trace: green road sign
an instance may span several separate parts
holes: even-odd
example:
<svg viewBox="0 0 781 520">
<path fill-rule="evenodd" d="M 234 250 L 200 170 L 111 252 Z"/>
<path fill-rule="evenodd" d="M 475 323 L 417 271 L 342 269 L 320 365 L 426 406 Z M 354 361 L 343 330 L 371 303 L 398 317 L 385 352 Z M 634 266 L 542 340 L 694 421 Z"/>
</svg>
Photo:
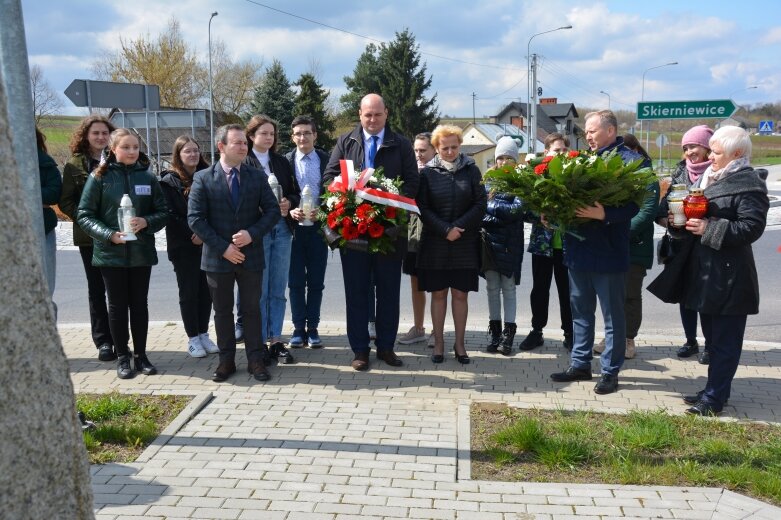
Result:
<svg viewBox="0 0 781 520">
<path fill-rule="evenodd" d="M 682 119 L 719 118 L 721 119 L 729 117 L 738 109 L 732 100 L 699 100 L 697 101 L 670 101 L 638 102 L 637 107 L 637 120 Z"/>
</svg>

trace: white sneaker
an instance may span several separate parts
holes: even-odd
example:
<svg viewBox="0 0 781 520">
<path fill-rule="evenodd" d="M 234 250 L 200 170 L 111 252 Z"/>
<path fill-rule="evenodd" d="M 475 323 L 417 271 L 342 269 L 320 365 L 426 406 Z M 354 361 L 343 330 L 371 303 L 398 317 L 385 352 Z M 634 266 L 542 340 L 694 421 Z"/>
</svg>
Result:
<svg viewBox="0 0 781 520">
<path fill-rule="evenodd" d="M 630 359 L 634 358 L 636 354 L 636 347 L 634 339 L 630 338 L 626 338 L 626 345 L 625 358 Z"/>
<path fill-rule="evenodd" d="M 368 328 L 369 336 L 370 340 L 375 340 L 376 338 L 376 329 L 375 322 L 373 321 L 369 321 L 368 324 Z"/>
<path fill-rule="evenodd" d="M 212 341 L 207 333 L 201 333 L 198 337 L 203 348 L 209 354 L 219 353 L 219 347 Z"/>
<path fill-rule="evenodd" d="M 188 347 L 188 352 L 192 358 L 202 358 L 207 356 L 207 353 L 202 344 L 199 336 L 194 336 L 196 337 L 189 338 Z"/>
</svg>

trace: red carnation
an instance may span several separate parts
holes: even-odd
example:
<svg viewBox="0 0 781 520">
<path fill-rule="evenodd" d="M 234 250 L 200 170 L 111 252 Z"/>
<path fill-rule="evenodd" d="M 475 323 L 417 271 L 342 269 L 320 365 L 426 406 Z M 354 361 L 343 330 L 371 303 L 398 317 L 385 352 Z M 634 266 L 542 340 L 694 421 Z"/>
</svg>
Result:
<svg viewBox="0 0 781 520">
<path fill-rule="evenodd" d="M 334 212 L 331 213 L 327 215 L 327 224 L 331 229 L 335 229 L 338 225 L 338 215 Z"/>
<path fill-rule="evenodd" d="M 366 233 L 368 229 L 369 223 L 368 225 L 366 221 L 362 221 L 358 223 L 357 227 L 357 231 L 359 235 L 362 235 Z"/>
<path fill-rule="evenodd" d="M 376 222 L 371 222 L 368 227 L 368 231 L 369 235 L 373 238 L 377 238 L 381 237 L 384 233 L 384 227 L 380 224 Z"/>
<path fill-rule="evenodd" d="M 396 208 L 392 206 L 386 206 L 385 209 L 385 214 L 387 218 L 391 219 L 395 219 L 397 214 Z"/>
<path fill-rule="evenodd" d="M 549 163 L 553 158 L 553 156 L 547 155 L 549 156 L 545 156 L 542 160 L 542 163 L 545 164 Z"/>
<path fill-rule="evenodd" d="M 353 226 L 353 222 L 352 222 L 351 218 L 347 217 L 343 217 L 341 221 L 341 225 L 344 227 L 348 227 Z"/>
<path fill-rule="evenodd" d="M 370 204 L 366 203 L 361 203 L 356 209 L 355 213 L 357 218 L 361 220 L 365 220 L 373 215 L 373 208 Z"/>
<path fill-rule="evenodd" d="M 535 174 L 540 175 L 544 174 L 547 168 L 547 164 L 543 163 L 536 166 L 535 166 L 534 170 Z"/>
<path fill-rule="evenodd" d="M 569 151 L 567 155 L 568 158 L 574 158 L 579 156 L 580 154 L 578 151 L 574 150 L 570 151 Z"/>
</svg>

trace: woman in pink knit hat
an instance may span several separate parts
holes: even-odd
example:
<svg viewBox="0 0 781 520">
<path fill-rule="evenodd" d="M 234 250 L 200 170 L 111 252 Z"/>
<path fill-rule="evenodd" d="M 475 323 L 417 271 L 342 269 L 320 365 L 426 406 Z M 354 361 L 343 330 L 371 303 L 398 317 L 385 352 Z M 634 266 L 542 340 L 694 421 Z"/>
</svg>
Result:
<svg viewBox="0 0 781 520">
<path fill-rule="evenodd" d="M 672 177 L 672 185 L 683 184 L 688 188 L 695 184 L 711 164 L 708 157 L 710 153 L 709 141 L 714 131 L 705 125 L 698 125 L 688 130 L 683 136 L 681 144 L 683 151 L 683 158 L 679 163 Z M 704 364 L 709 364 L 709 356 L 707 342 L 701 354 L 697 338 L 697 312 L 686 308 L 680 303 L 680 315 L 686 338 L 686 343 L 677 350 L 677 357 L 686 358 L 699 354 L 699 363 Z M 691 234 L 670 225 L 667 194 L 664 194 L 659 209 L 657 224 L 667 227 L 672 239 L 673 251 L 681 251 L 683 241 L 693 239 Z"/>
</svg>

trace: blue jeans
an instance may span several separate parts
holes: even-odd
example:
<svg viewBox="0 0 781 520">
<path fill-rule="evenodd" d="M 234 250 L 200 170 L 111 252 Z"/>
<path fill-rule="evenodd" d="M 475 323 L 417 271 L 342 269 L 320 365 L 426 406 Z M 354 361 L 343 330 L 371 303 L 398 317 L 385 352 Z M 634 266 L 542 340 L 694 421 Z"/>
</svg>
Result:
<svg viewBox="0 0 781 520">
<path fill-rule="evenodd" d="M 573 348 L 571 354 L 571 366 L 575 368 L 590 368 L 593 355 L 596 303 L 598 297 L 601 306 L 605 328 L 605 348 L 601 356 L 602 373 L 617 376 L 624 361 L 626 348 L 625 299 L 626 273 L 600 273 L 570 270 L 569 274 L 570 290 L 570 300 L 573 319 Z"/>
<path fill-rule="evenodd" d="M 370 310 L 368 305 L 370 281 L 374 275 L 376 293 L 376 328 L 377 338 L 375 342 L 378 351 L 392 351 L 395 344 L 399 321 L 401 266 L 402 261 L 394 255 L 383 255 L 341 248 L 340 252 L 345 291 L 347 334 L 350 345 L 354 352 L 366 352 L 370 351 L 368 326 Z"/>
<path fill-rule="evenodd" d="M 293 239 L 288 282 L 292 318 L 294 329 L 301 331 L 308 329 L 314 329 L 319 326 L 320 314 L 328 256 L 328 247 L 320 231 L 320 226 L 316 224 L 312 226 L 296 226 Z"/>
<path fill-rule="evenodd" d="M 286 301 L 285 292 L 287 287 L 291 256 L 292 233 L 286 219 L 281 218 L 272 230 L 263 237 L 263 242 L 265 266 L 263 273 L 261 285 L 260 310 L 261 318 L 261 337 L 264 341 L 280 337 L 286 309 Z"/>
<path fill-rule="evenodd" d="M 504 307 L 504 323 L 516 323 L 516 288 L 514 276 L 507 277 L 497 271 L 489 270 L 484 273 L 487 291 L 490 320 L 502 320 L 502 302 Z"/>
</svg>

